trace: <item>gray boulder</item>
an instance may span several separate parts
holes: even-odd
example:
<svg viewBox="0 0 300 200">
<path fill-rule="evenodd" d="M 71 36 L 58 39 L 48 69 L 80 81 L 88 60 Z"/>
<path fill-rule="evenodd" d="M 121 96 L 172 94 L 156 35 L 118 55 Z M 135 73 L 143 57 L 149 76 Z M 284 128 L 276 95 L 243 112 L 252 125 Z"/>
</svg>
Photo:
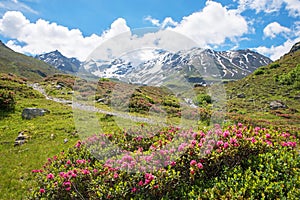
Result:
<svg viewBox="0 0 300 200">
<path fill-rule="evenodd" d="M 44 116 L 45 114 L 50 113 L 50 111 L 46 109 L 36 108 L 25 108 L 22 113 L 22 118 L 25 119 L 29 120 L 40 116 Z"/>
<path fill-rule="evenodd" d="M 279 109 L 284 109 L 288 107 L 282 102 L 277 100 L 276 101 L 272 101 L 270 104 L 270 109 L 274 110 Z"/>
</svg>

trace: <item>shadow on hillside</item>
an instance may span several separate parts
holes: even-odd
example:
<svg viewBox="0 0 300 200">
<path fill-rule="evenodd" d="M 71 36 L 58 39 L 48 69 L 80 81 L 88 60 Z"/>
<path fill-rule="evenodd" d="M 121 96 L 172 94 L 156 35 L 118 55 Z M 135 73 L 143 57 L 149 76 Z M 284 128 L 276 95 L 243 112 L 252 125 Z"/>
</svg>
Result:
<svg viewBox="0 0 300 200">
<path fill-rule="evenodd" d="M 0 110 L 0 120 L 2 120 L 7 117 L 11 114 L 14 113 L 14 110 L 9 110 L 11 111 L 5 110 Z"/>
</svg>

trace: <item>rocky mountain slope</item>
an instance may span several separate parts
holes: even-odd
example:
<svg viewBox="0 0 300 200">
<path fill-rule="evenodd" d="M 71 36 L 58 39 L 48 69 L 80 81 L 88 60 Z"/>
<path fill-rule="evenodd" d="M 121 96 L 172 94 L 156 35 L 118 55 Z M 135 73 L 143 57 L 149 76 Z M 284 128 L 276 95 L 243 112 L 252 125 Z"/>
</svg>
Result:
<svg viewBox="0 0 300 200">
<path fill-rule="evenodd" d="M 81 63 L 78 59 L 74 58 L 68 58 L 63 55 L 57 50 L 55 51 L 39 55 L 36 56 L 35 58 L 36 58 L 47 63 L 52 66 L 66 73 L 70 73 L 72 74 L 76 73 L 79 69 L 81 65 Z"/>
</svg>

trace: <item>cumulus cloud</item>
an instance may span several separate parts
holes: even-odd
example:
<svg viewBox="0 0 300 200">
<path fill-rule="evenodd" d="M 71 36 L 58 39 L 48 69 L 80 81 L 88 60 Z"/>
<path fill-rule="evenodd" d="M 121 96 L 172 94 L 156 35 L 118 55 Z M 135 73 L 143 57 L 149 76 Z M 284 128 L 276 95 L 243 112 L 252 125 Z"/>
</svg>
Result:
<svg viewBox="0 0 300 200">
<path fill-rule="evenodd" d="M 276 46 L 272 45 L 271 47 L 259 46 L 261 47 L 254 48 L 252 49 L 264 55 L 269 56 L 272 60 L 276 60 L 280 58 L 280 57 L 286 53 L 288 53 L 292 46 L 297 42 L 299 42 L 300 38 L 300 37 L 293 40 L 288 40 L 284 43 L 281 45 Z"/>
<path fill-rule="evenodd" d="M 273 32 L 272 31 L 268 32 L 271 36 L 273 34 L 276 36 L 274 33 L 276 29 L 278 34 L 282 28 L 285 32 L 286 30 L 286 36 L 287 40 L 283 44 L 277 45 L 272 45 L 271 47 L 261 46 L 252 49 L 254 50 L 269 57 L 273 60 L 276 60 L 286 53 L 288 53 L 292 46 L 296 43 L 300 41 L 300 21 L 294 23 L 293 28 L 289 29 L 285 27 L 281 28 L 273 28 Z M 272 22 L 270 27 L 280 27 L 282 26 L 275 25 L 271 25 L 273 24 Z M 267 26 L 268 27 L 270 24 Z"/>
<path fill-rule="evenodd" d="M 224 7 L 219 3 L 211 1 L 207 1 L 206 5 L 202 11 L 196 12 L 186 17 L 184 17 L 182 21 L 178 23 L 177 27 L 170 29 L 185 35 L 196 41 L 201 46 L 206 46 L 210 44 L 217 45 L 223 44 L 227 38 L 233 41 L 237 38 L 243 35 L 248 32 L 248 26 L 247 22 L 244 17 L 239 14 L 236 10 L 229 10 L 225 7 Z"/>
<path fill-rule="evenodd" d="M 85 37 L 79 29 L 70 29 L 66 27 L 40 19 L 33 23 L 28 20 L 21 12 L 15 11 L 7 11 L 0 21 L 0 33 L 12 39 L 12 40 L 7 43 L 8 46 L 17 51 L 22 53 L 39 54 L 55 50 L 58 50 L 68 57 L 76 57 L 83 61 L 90 52 L 102 42 L 116 35 L 130 30 L 124 19 L 120 18 L 116 20 L 112 23 L 110 28 L 101 35 L 93 34 Z M 25 45 L 18 45 L 22 43 Z"/>
<path fill-rule="evenodd" d="M 264 28 L 263 32 L 266 37 L 274 38 L 279 34 L 289 33 L 292 31 L 289 28 L 282 26 L 277 22 L 273 22 L 269 24 Z"/>
</svg>

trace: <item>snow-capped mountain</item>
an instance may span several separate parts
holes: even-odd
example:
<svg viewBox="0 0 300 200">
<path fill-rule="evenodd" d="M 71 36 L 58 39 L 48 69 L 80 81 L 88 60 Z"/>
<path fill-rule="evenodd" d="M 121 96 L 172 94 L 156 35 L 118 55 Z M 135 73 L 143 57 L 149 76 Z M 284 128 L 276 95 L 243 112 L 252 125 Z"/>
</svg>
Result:
<svg viewBox="0 0 300 200">
<path fill-rule="evenodd" d="M 259 67 L 266 65 L 272 62 L 270 59 L 260 54 L 250 50 L 216 51 L 208 49 L 194 48 L 193 49 L 176 52 L 170 52 L 163 50 L 152 50 L 151 55 L 151 59 L 138 59 L 139 55 L 127 55 L 120 58 L 114 59 L 112 61 L 92 60 L 87 61 L 82 65 L 86 70 L 95 75 L 101 77 L 122 79 L 129 82 L 146 84 L 153 83 L 158 83 L 167 79 L 171 79 L 179 74 L 183 75 L 190 82 L 198 83 L 202 82 L 203 77 L 217 77 L 227 79 L 239 79 L 244 77 L 251 73 Z M 150 54 L 147 51 L 145 55 Z"/>
<path fill-rule="evenodd" d="M 74 58 L 68 58 L 63 55 L 57 50 L 55 51 L 39 55 L 36 56 L 35 58 L 36 58 L 43 61 L 56 68 L 66 73 L 70 73 L 72 74 L 77 73 L 81 65 L 81 63 L 78 59 Z"/>
</svg>

